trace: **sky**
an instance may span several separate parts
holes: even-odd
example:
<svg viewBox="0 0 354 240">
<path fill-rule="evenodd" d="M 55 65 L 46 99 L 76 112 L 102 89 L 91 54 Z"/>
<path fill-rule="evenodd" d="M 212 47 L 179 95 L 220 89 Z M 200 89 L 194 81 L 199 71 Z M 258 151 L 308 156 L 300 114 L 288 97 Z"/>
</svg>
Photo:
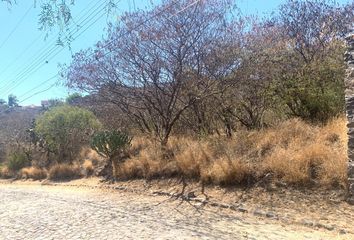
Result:
<svg viewBox="0 0 354 240">
<path fill-rule="evenodd" d="M 59 47 L 55 44 L 58 35 L 56 31 L 51 32 L 46 39 L 45 34 L 38 29 L 38 15 L 40 11 L 39 6 L 33 7 L 34 0 L 19 0 L 16 5 L 10 7 L 0 1 L 0 99 L 7 99 L 9 94 L 13 94 L 17 96 L 21 105 L 40 105 L 41 100 L 57 98 L 64 98 L 71 92 L 59 83 L 58 85 L 58 77 L 55 77 L 59 69 L 58 64 L 70 64 L 72 54 L 81 50 L 92 46 L 104 36 L 105 31 L 108 21 L 116 19 L 125 11 L 132 11 L 137 8 L 143 8 L 151 6 L 151 1 L 157 4 L 158 0 L 121 0 L 118 4 L 116 15 L 108 17 L 104 14 L 95 14 L 105 0 L 75 0 L 75 5 L 72 9 L 72 15 L 77 25 L 82 27 L 72 27 L 74 34 L 77 38 L 71 43 L 71 50 L 67 47 Z M 278 7 L 285 0 L 238 0 L 238 6 L 244 14 L 252 14 L 263 16 L 270 13 Z M 339 3 L 345 3 L 351 0 L 340 0 Z"/>
</svg>

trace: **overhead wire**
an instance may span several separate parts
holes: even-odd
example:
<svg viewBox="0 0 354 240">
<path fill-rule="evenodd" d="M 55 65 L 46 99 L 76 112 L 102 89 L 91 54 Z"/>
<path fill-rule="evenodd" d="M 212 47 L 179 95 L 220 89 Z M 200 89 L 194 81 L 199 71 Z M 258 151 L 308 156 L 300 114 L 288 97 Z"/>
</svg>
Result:
<svg viewBox="0 0 354 240">
<path fill-rule="evenodd" d="M 37 70 L 47 63 L 48 63 L 48 59 L 53 53 L 59 49 L 60 49 L 60 46 L 56 45 L 55 42 L 51 44 L 48 47 L 40 53 L 35 60 L 33 60 L 31 64 L 16 76 L 13 81 L 10 81 L 7 85 L 0 88 L 0 89 L 5 92 L 2 94 L 6 94 L 12 87 L 14 85 L 22 79 L 27 78 L 30 74 L 35 72 L 33 69 Z M 91 10 L 98 4 L 96 4 L 87 12 L 86 16 L 87 15 L 85 19 L 81 21 L 82 26 L 86 25 L 85 21 L 89 21 L 93 18 L 87 20 L 91 14 L 92 12 Z M 107 1 L 105 0 L 102 4 L 93 11 L 94 12 L 96 11 L 104 5 Z M 57 52 L 54 54 L 56 55 L 59 53 Z M 104 10 L 102 8 L 100 11 Z"/>
<path fill-rule="evenodd" d="M 175 1 L 173 1 L 173 3 L 162 9 L 153 15 L 149 18 L 141 22 L 133 28 L 126 32 L 129 33 L 133 31 L 136 30 L 147 23 L 154 18 L 155 18 L 165 11 L 169 8 L 178 3 Z M 57 74 L 52 77 L 46 80 L 39 85 L 28 91 L 24 94 L 20 96 L 24 96 L 31 92 L 35 90 L 39 87 L 53 79 L 59 76 L 59 74 Z M 22 100 L 21 100 L 20 104 L 21 103 L 39 94 L 49 90 L 50 89 L 56 85 L 56 83 L 54 83 L 48 88 L 47 88 L 44 90 L 37 92 Z M 175 16 L 180 13 L 195 5 L 196 4 L 202 0 L 196 0 L 196 1 L 189 5 L 185 7 L 181 10 L 174 14 L 172 17 Z M 74 40 L 82 34 L 87 28 L 79 34 Z M 111 40 L 113 41 L 108 42 L 108 45 L 112 43 L 115 40 Z M 94 22 L 89 25 L 92 25 L 96 22 Z M 93 53 L 92 52 L 89 56 L 91 55 L 91 57 Z"/>
<path fill-rule="evenodd" d="M 26 46 L 24 50 L 18 55 L 17 55 L 15 59 L 7 65 L 0 71 L 0 78 L 6 73 L 8 69 L 18 61 L 26 52 L 30 50 L 33 45 L 40 40 L 43 35 L 44 34 L 39 34 L 37 38 L 33 40 L 30 44 Z M 6 81 L 6 79 L 2 79 L 4 80 L 0 81 L 0 86 L 1 84 L 1 83 Z"/>
<path fill-rule="evenodd" d="M 42 86 L 47 83 L 54 79 L 58 76 L 59 76 L 59 74 L 55 74 L 55 75 L 48 79 L 47 79 L 39 84 L 33 88 L 27 91 L 18 97 L 20 98 L 20 99 L 30 93 L 34 91 Z"/>
<path fill-rule="evenodd" d="M 45 49 L 35 56 L 35 58 L 29 66 L 25 67 L 23 71 L 18 74 L 15 78 L 6 85 L 0 88 L 4 95 L 10 91 L 13 91 L 14 85 L 18 86 L 17 82 L 23 82 L 23 79 L 34 73 L 60 52 L 64 47 L 55 45 L 55 41 Z M 102 2 L 97 8 L 97 3 L 86 12 L 80 19 L 84 19 L 79 23 L 83 26 L 77 26 L 78 28 L 76 31 L 71 29 L 71 32 L 68 34 L 74 34 L 79 31 L 89 23 L 90 23 L 93 18 L 97 16 L 97 11 L 101 13 L 104 9 L 104 5 L 108 1 L 106 0 Z M 48 59 L 53 53 L 55 55 Z M 91 15 L 96 12 L 93 16 Z M 85 31 L 88 29 L 86 27 Z M 60 49 L 60 51 L 57 50 Z"/>
<path fill-rule="evenodd" d="M 32 8 L 33 8 L 33 4 L 31 4 L 31 5 L 27 11 L 25 13 L 20 19 L 12 30 L 0 45 L 0 51 L 12 36 L 14 33 L 22 23 L 29 13 Z"/>
</svg>

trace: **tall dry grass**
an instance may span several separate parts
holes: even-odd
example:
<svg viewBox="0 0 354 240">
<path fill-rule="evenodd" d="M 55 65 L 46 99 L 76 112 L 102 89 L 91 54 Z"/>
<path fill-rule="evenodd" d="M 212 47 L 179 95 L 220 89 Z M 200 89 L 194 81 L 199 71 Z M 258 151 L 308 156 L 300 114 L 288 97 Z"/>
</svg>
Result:
<svg viewBox="0 0 354 240">
<path fill-rule="evenodd" d="M 29 167 L 23 168 L 19 171 L 19 176 L 23 179 L 28 179 L 39 180 L 46 179 L 47 177 L 47 172 L 46 170 L 41 168 L 35 167 L 31 166 L 33 167 Z"/>
<path fill-rule="evenodd" d="M 74 165 L 68 164 L 63 163 L 63 164 L 52 165 L 48 172 L 48 179 L 56 181 L 66 180 L 70 180 L 80 178 L 83 176 L 80 168 L 78 165 Z"/>
<path fill-rule="evenodd" d="M 132 143 L 131 158 L 120 165 L 118 178 L 150 178 L 180 176 L 215 184 L 230 185 L 255 181 L 270 173 L 275 181 L 280 181 L 291 184 L 300 185 L 316 184 L 326 186 L 346 186 L 346 180 L 346 121 L 343 117 L 335 119 L 322 127 L 310 125 L 298 119 L 288 120 L 273 128 L 260 131 L 239 131 L 232 140 L 215 136 L 200 140 L 186 137 L 172 137 L 165 151 L 162 151 L 158 144 L 146 138 L 135 138 Z"/>
</svg>

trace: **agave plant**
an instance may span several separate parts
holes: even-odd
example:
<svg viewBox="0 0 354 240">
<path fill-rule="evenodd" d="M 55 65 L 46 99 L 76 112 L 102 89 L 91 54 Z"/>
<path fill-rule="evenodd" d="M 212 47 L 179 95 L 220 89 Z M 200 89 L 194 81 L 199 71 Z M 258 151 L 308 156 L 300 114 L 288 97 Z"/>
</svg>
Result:
<svg viewBox="0 0 354 240">
<path fill-rule="evenodd" d="M 131 144 L 132 137 L 125 133 L 117 130 L 111 131 L 102 131 L 95 133 L 93 137 L 92 136 L 91 147 L 92 149 L 102 156 L 108 159 L 113 169 L 113 177 L 117 176 L 118 164 L 122 159 L 121 154 L 124 150 L 128 148 Z"/>
</svg>

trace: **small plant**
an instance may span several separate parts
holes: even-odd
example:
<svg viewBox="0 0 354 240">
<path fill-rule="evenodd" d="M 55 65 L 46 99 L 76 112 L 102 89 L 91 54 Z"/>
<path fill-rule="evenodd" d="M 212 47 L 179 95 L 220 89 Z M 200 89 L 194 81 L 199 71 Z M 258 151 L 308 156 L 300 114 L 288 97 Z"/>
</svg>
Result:
<svg viewBox="0 0 354 240">
<path fill-rule="evenodd" d="M 12 171 L 17 171 L 29 165 L 29 163 L 30 163 L 26 154 L 24 153 L 20 153 L 14 152 L 16 153 L 11 153 L 9 156 L 9 161 L 8 159 L 7 165 L 8 169 Z"/>
<path fill-rule="evenodd" d="M 2 167 L 0 167 L 0 178 L 6 179 L 11 178 L 12 178 L 16 175 L 13 172 L 8 169 L 8 167 L 4 166 Z"/>
<path fill-rule="evenodd" d="M 121 154 L 125 149 L 131 145 L 132 138 L 127 134 L 120 131 L 114 130 L 112 131 L 104 131 L 98 132 L 94 135 L 92 139 L 91 144 L 92 149 L 102 156 L 108 159 L 113 169 L 114 176 L 117 176 L 117 172 L 118 162 L 122 160 Z"/>
</svg>

